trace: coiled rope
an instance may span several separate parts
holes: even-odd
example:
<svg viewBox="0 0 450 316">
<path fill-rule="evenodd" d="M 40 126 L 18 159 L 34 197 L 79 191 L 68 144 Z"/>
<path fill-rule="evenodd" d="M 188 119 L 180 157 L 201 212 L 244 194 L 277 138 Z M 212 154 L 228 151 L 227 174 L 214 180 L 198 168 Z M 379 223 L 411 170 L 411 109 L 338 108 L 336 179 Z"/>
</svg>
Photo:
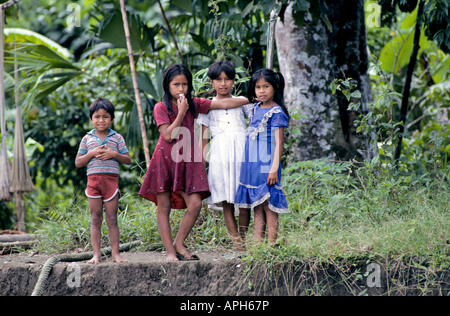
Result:
<svg viewBox="0 0 450 316">
<path fill-rule="evenodd" d="M 59 262 L 67 262 L 88 260 L 93 257 L 93 252 L 88 252 L 84 253 L 76 254 L 71 254 L 56 256 L 48 259 L 43 266 L 37 282 L 31 296 L 41 296 L 43 292 L 48 278 L 51 272 L 54 265 Z M 142 241 L 135 241 L 133 242 L 127 243 L 119 245 L 119 251 L 121 252 L 128 251 L 133 248 L 140 245 Z M 112 251 L 111 246 L 106 248 L 102 248 L 101 251 L 103 255 L 109 255 Z"/>
</svg>

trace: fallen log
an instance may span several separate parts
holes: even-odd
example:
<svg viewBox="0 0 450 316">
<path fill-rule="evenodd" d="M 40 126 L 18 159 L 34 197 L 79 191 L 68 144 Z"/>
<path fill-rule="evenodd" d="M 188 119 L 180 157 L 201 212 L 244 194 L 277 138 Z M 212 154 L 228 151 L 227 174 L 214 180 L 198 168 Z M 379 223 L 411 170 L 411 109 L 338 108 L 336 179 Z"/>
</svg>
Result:
<svg viewBox="0 0 450 316">
<path fill-rule="evenodd" d="M 34 240 L 29 240 L 31 241 L 25 241 L 5 242 L 6 243 L 0 242 L 0 255 L 4 255 L 9 254 L 13 252 L 20 251 L 26 249 L 32 248 L 35 244 L 38 241 Z"/>
<path fill-rule="evenodd" d="M 32 241 L 36 240 L 36 238 L 34 234 L 1 234 L 0 237 L 0 243 L 22 242 L 25 241 Z"/>
</svg>

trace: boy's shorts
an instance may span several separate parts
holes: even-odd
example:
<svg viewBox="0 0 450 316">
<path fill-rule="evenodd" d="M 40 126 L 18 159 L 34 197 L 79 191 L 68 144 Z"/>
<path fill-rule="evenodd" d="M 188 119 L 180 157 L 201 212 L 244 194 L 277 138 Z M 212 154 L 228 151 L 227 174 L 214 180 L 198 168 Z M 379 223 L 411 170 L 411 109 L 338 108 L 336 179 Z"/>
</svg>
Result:
<svg viewBox="0 0 450 316">
<path fill-rule="evenodd" d="M 104 203 L 110 201 L 118 194 L 119 190 L 118 184 L 119 180 L 119 175 L 111 174 L 93 174 L 88 176 L 88 180 L 87 187 L 85 192 L 87 197 L 92 198 L 102 198 Z"/>
</svg>

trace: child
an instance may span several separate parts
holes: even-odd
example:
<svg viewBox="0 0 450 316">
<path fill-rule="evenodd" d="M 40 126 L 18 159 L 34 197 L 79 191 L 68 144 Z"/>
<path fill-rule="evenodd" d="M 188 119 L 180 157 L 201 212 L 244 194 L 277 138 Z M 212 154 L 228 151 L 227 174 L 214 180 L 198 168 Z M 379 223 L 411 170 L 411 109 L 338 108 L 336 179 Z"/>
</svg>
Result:
<svg viewBox="0 0 450 316">
<path fill-rule="evenodd" d="M 248 116 L 245 112 L 248 106 L 231 109 L 220 109 L 211 111 L 207 114 L 200 114 L 197 121 L 198 124 L 202 124 L 202 135 L 205 135 L 205 131 L 209 128 L 212 134 L 209 162 L 208 179 L 211 192 L 211 196 L 204 201 L 209 204 L 215 204 L 223 208 L 225 224 L 235 246 L 238 251 L 245 250 L 240 239 L 244 237 L 249 225 L 249 213 L 248 209 L 241 209 L 239 213 L 239 228 L 235 220 L 234 212 L 235 208 L 234 204 L 236 192 L 238 184 L 243 153 L 245 148 L 246 128 L 245 116 Z M 236 75 L 235 67 L 230 61 L 219 61 L 210 66 L 207 74 L 216 93 L 215 100 L 225 100 L 233 98 L 231 93 Z M 203 142 L 203 153 L 207 142 Z"/>
<path fill-rule="evenodd" d="M 280 185 L 281 175 L 280 163 L 284 141 L 284 128 L 288 127 L 289 115 L 283 101 L 284 79 L 281 73 L 277 73 L 269 69 L 261 69 L 254 74 L 249 83 L 248 95 L 250 102 L 259 101 L 253 108 L 245 151 L 245 159 L 242 165 L 240 179 L 235 202 L 238 206 L 254 209 L 254 235 L 256 240 L 263 240 L 267 225 L 268 240 L 272 245 L 276 242 L 278 230 L 278 213 L 289 213 L 285 196 Z"/>
<path fill-rule="evenodd" d="M 87 165 L 87 174 L 88 180 L 86 194 L 89 198 L 89 202 L 91 215 L 91 235 L 94 257 L 87 263 L 97 263 L 101 262 L 100 240 L 101 240 L 101 227 L 103 219 L 103 205 L 105 209 L 105 216 L 109 231 L 109 235 L 112 249 L 112 257 L 114 262 L 124 262 L 128 261 L 120 256 L 119 251 L 119 230 L 117 220 L 119 193 L 118 183 L 119 179 L 119 163 L 127 164 L 131 164 L 131 158 L 129 154 L 124 140 L 122 136 L 110 128 L 114 118 L 114 105 L 108 100 L 99 98 L 90 105 L 90 120 L 94 128 L 82 139 L 77 157 L 75 163 L 78 169 Z"/>
<path fill-rule="evenodd" d="M 191 72 L 183 65 L 176 64 L 169 67 L 164 71 L 163 84 L 164 94 L 163 101 L 156 104 L 154 110 L 154 114 L 160 135 L 143 183 L 139 192 L 141 196 L 157 204 L 157 221 L 162 240 L 166 250 L 166 261 L 191 260 L 198 260 L 197 256 L 191 255 L 184 245 L 185 240 L 193 227 L 202 206 L 202 200 L 210 195 L 207 177 L 200 148 L 194 136 L 194 120 L 199 113 L 206 113 L 211 109 L 237 107 L 248 103 L 247 98 L 237 98 L 230 100 L 209 100 L 192 97 L 193 86 Z M 171 208 L 180 209 L 187 209 L 174 242 L 173 243 L 169 219 Z"/>
</svg>

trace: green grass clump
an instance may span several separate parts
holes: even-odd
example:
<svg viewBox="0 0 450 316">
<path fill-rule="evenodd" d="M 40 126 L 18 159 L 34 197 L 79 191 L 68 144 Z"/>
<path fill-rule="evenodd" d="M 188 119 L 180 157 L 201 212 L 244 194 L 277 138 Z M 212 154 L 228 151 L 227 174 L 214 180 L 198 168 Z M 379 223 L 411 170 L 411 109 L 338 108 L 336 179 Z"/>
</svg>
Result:
<svg viewBox="0 0 450 316">
<path fill-rule="evenodd" d="M 287 196 L 291 213 L 280 215 L 279 241 L 276 247 L 251 244 L 252 226 L 249 231 L 247 256 L 253 260 L 268 261 L 317 260 L 322 262 L 373 257 L 397 259 L 416 258 L 420 261 L 425 260 L 430 266 L 446 269 L 450 267 L 450 242 L 449 181 L 448 172 L 437 175 L 405 176 L 375 170 L 366 166 L 357 168 L 351 162 L 335 163 L 323 160 L 294 163 L 284 170 L 283 187 Z M 39 248 L 44 252 L 60 252 L 90 249 L 90 216 L 87 198 L 81 198 L 70 206 L 49 208 L 42 217 L 37 232 L 40 236 Z M 119 212 L 119 225 L 121 242 L 140 240 L 144 242 L 141 250 L 155 249 L 156 244 L 162 249 L 156 218 L 156 206 L 134 194 L 126 194 L 120 199 Z M 204 208 L 187 242 L 188 246 L 197 249 L 220 250 L 224 248 L 233 249 L 221 213 Z M 172 210 L 171 219 L 174 235 L 184 214 L 183 210 Z M 109 245 L 106 222 L 104 222 L 102 247 Z"/>
</svg>

